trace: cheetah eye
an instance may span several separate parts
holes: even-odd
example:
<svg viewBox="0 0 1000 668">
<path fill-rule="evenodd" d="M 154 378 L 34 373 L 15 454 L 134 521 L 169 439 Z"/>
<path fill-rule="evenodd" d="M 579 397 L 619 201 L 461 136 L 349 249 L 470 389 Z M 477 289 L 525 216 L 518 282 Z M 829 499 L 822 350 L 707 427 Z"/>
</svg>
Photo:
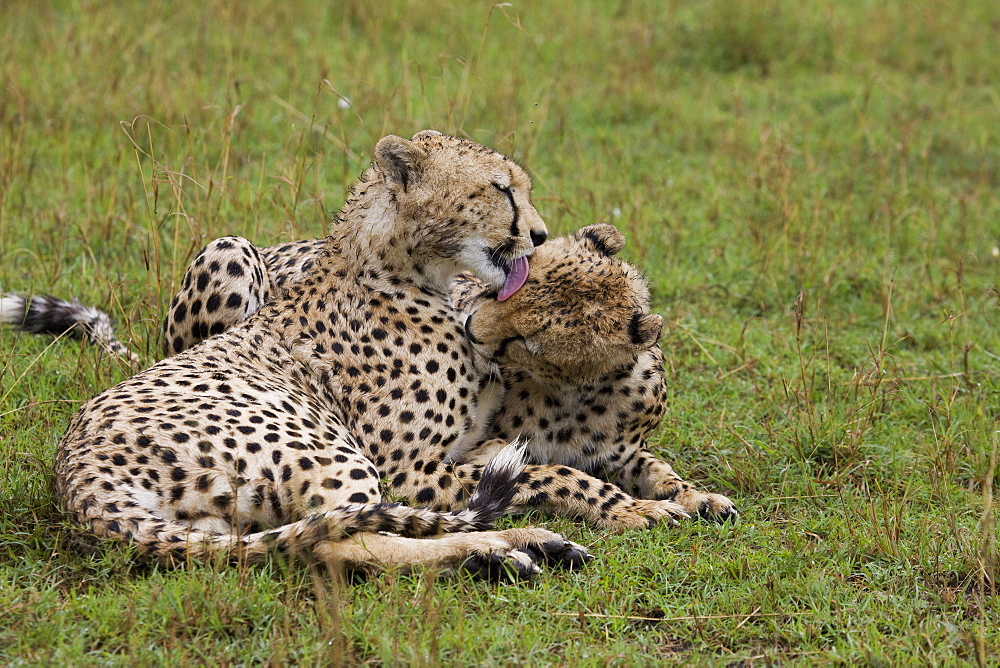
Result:
<svg viewBox="0 0 1000 668">
<path fill-rule="evenodd" d="M 517 230 L 516 226 L 518 221 L 519 214 L 517 205 L 514 198 L 513 192 L 513 188 L 508 186 L 503 186 L 494 181 L 491 185 L 506 197 L 514 214 L 514 220 L 512 224 L 512 234 L 516 236 L 517 234 Z"/>
</svg>

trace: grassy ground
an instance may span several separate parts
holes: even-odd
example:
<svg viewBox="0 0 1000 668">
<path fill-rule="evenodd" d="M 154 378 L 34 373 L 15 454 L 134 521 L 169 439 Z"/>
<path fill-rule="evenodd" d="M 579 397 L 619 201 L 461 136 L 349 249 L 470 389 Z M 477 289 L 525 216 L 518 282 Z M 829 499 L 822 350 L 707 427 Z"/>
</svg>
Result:
<svg viewBox="0 0 1000 668">
<path fill-rule="evenodd" d="M 627 231 L 627 255 L 649 272 L 656 310 L 664 315 L 672 405 L 655 440 L 680 472 L 736 499 L 744 515 L 736 527 L 699 524 L 614 535 L 543 516 L 513 521 L 545 524 L 591 546 L 599 559 L 585 573 L 547 573 L 532 584 L 511 587 L 392 574 L 349 587 L 282 564 L 245 570 L 196 567 L 166 573 L 136 565 L 126 549 L 82 541 L 56 511 L 50 486 L 54 447 L 77 403 L 130 373 L 123 365 L 73 341 L 0 335 L 0 663 L 118 664 L 295 662 L 536 664 L 995 663 L 1000 660 L 992 488 L 998 479 L 1000 132 L 995 49 L 1000 13 L 994 2 L 666 1 L 549 3 L 319 2 L 100 3 L 6 1 L 0 15 L 0 288 L 71 295 L 106 306 L 147 360 L 156 357 L 164 307 L 191 255 L 211 237 L 236 232 L 263 243 L 320 235 L 380 136 L 431 127 L 472 137 L 514 156 L 536 175 L 536 204 L 556 234 L 602 219 Z"/>
</svg>

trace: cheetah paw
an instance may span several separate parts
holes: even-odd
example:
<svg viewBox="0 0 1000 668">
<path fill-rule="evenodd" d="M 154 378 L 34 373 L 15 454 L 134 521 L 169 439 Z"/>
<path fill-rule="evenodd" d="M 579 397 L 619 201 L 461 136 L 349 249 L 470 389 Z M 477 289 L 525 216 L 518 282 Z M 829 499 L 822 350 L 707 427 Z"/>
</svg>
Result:
<svg viewBox="0 0 1000 668">
<path fill-rule="evenodd" d="M 706 499 L 702 500 L 697 509 L 697 514 L 700 518 L 713 520 L 717 522 L 737 521 L 739 515 L 739 511 L 734 503 L 724 495 L 709 493 L 705 493 Z"/>
<path fill-rule="evenodd" d="M 565 539 L 561 535 L 544 529 L 534 528 L 507 529 L 500 532 L 503 537 L 508 540 L 515 549 L 527 553 L 534 561 L 545 564 L 575 570 L 581 568 L 594 559 L 585 547 Z"/>
<path fill-rule="evenodd" d="M 578 570 L 595 558 L 582 546 L 567 540 L 559 538 L 543 543 L 527 545 L 523 548 L 535 561 L 571 570 Z"/>
<path fill-rule="evenodd" d="M 540 572 L 540 568 L 536 565 L 530 554 L 516 550 L 502 550 L 471 555 L 462 562 L 460 569 L 475 578 L 500 583 L 508 583 L 531 579 Z"/>
<path fill-rule="evenodd" d="M 675 496 L 674 501 L 679 502 L 690 515 L 703 519 L 717 522 L 736 521 L 740 515 L 736 505 L 726 496 L 719 494 L 691 490 L 685 493 Z"/>
</svg>

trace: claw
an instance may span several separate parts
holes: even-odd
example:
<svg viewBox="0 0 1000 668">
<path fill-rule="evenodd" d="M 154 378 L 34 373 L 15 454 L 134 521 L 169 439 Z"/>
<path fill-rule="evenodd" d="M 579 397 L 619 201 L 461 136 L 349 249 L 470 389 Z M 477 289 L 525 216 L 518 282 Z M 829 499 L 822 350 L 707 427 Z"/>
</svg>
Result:
<svg viewBox="0 0 1000 668">
<path fill-rule="evenodd" d="M 541 571 L 527 552 L 512 551 L 506 554 L 498 552 L 469 556 L 461 565 L 461 569 L 467 572 L 475 579 L 480 579 L 503 584 L 530 579 Z M 526 559 L 518 559 L 518 555 L 529 557 Z"/>
<path fill-rule="evenodd" d="M 588 562 L 593 560 L 593 555 L 589 554 L 584 547 L 567 540 L 553 540 L 540 544 L 533 544 L 521 548 L 530 555 L 533 560 L 559 567 L 574 570 L 581 568 Z"/>
<path fill-rule="evenodd" d="M 735 506 L 724 508 L 716 512 L 712 510 L 711 501 L 705 501 L 699 506 L 697 514 L 698 518 L 705 520 L 712 521 L 716 523 L 724 523 L 728 521 L 738 521 L 739 512 Z"/>
</svg>

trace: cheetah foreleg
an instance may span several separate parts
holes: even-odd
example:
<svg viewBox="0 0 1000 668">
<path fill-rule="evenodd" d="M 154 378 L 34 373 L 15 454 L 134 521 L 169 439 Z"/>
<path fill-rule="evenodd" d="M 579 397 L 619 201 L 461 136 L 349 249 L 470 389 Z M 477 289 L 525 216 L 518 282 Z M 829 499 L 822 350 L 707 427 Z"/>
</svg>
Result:
<svg viewBox="0 0 1000 668">
<path fill-rule="evenodd" d="M 647 451 L 643 449 L 632 463 L 616 475 L 616 480 L 628 489 L 635 489 L 638 496 L 648 499 L 665 499 L 681 505 L 688 515 L 723 521 L 738 517 L 738 511 L 734 503 L 723 495 L 697 490 L 695 486 L 681 478 L 668 463 L 656 458 Z"/>
<path fill-rule="evenodd" d="M 581 518 L 598 527 L 614 530 L 651 527 L 661 522 L 676 523 L 676 519 L 689 517 L 683 507 L 671 500 L 635 499 L 617 487 L 571 467 L 544 465 L 528 465 L 519 479 L 520 486 L 512 501 L 512 509 L 521 511 L 540 509 L 557 514 Z M 453 470 L 460 481 L 466 484 L 475 481 L 482 467 L 474 464 L 455 465 Z"/>
</svg>

